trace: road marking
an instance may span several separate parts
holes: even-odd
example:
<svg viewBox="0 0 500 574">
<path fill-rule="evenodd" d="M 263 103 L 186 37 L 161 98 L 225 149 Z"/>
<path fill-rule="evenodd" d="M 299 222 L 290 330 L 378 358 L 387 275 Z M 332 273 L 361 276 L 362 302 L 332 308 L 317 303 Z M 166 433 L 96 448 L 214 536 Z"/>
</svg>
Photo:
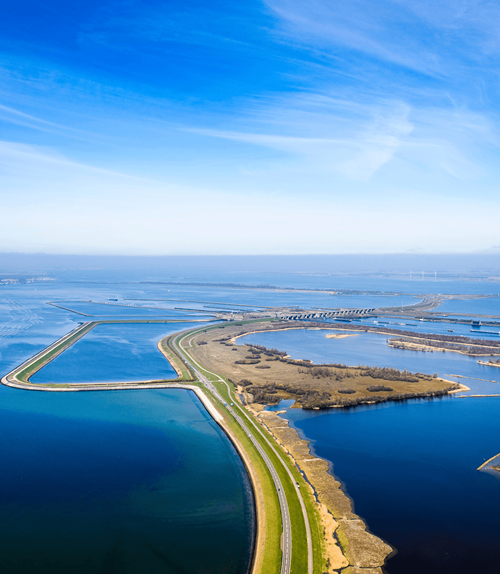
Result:
<svg viewBox="0 0 500 574">
<path fill-rule="evenodd" d="M 254 428 L 262 437 L 278 458 L 288 474 L 291 481 L 294 487 L 301 506 L 306 530 L 308 553 L 308 574 L 313 574 L 313 566 L 312 543 L 310 527 L 306 508 L 298 485 L 290 470 L 274 447 L 263 433 L 256 425 L 243 408 L 241 412 Z M 235 418 L 248 435 L 265 461 L 271 473 L 273 480 L 278 491 L 278 496 L 280 503 L 280 509 L 282 502 L 279 487 L 276 482 L 279 478 L 271 462 L 265 454 L 256 440 L 239 417 L 230 406 L 226 405 L 226 402 L 207 378 L 199 373 L 200 377 L 206 379 L 211 386 L 212 393 L 222 402 Z M 215 377 L 226 386 L 230 398 L 232 393 L 227 383 L 218 374 L 213 372 L 200 365 L 197 361 L 185 352 L 184 355 L 201 370 Z M 289 573 L 288 561 L 286 555 L 290 560 L 291 550 L 291 541 L 289 543 L 287 534 L 287 546 L 289 546 L 288 552 L 284 553 L 282 560 L 282 566 L 281 570 L 282 574 Z M 282 515 L 283 531 L 289 531 L 291 540 L 291 530 L 289 519 L 288 504 L 282 511 Z M 189 334 L 187 334 L 177 340 L 173 339 L 174 347 L 178 345 L 181 351 L 187 349 L 181 344 Z M 286 498 L 282 491 L 284 500 L 286 504 Z M 194 336 L 190 338 L 190 343 Z"/>
</svg>

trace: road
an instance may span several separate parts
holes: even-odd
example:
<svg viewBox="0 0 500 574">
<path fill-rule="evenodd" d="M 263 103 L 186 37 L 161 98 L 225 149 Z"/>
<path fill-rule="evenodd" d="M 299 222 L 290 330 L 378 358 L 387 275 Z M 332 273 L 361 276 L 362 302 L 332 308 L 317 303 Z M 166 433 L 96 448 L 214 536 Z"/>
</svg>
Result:
<svg viewBox="0 0 500 574">
<path fill-rule="evenodd" d="M 229 385 L 218 374 L 208 370 L 197 363 L 185 350 L 181 343 L 187 337 L 191 335 L 190 346 L 193 333 L 191 332 L 180 338 L 177 344 L 177 339 L 173 339 L 173 344 L 178 354 L 188 363 L 207 390 L 213 394 L 228 410 L 254 445 L 264 461 L 272 477 L 278 496 L 282 519 L 282 561 L 280 574 L 289 574 L 291 566 L 292 538 L 289 510 L 285 493 L 281 481 L 273 464 L 247 425 L 247 421 L 259 433 L 276 455 L 287 472 L 295 488 L 297 496 L 300 502 L 305 523 L 306 531 L 308 555 L 308 574 L 313 574 L 312 541 L 308 516 L 300 489 L 288 467 L 272 444 L 259 428 L 255 426 L 246 412 L 241 411 L 247 420 L 246 422 L 232 407 L 220 394 L 215 387 L 199 370 L 202 369 L 215 377 L 227 387 L 229 397 L 231 397 Z"/>
<path fill-rule="evenodd" d="M 253 433 L 258 433 L 274 453 L 286 471 L 294 488 L 302 510 L 306 531 L 308 558 L 307 574 L 313 574 L 313 560 L 311 535 L 309 521 L 300 488 L 288 466 L 284 461 L 272 443 L 244 409 L 233 409 L 230 400 L 229 404 L 215 387 L 201 371 L 208 373 L 227 387 L 228 397 L 232 397 L 229 384 L 217 374 L 202 367 L 183 349 L 181 342 L 190 335 L 189 346 L 194 335 L 192 331 L 182 336 L 177 345 L 177 339 L 173 339 L 172 343 L 179 356 L 189 365 L 208 392 L 212 394 L 226 408 L 248 437 L 259 453 L 270 473 L 275 486 L 280 506 L 282 521 L 282 560 L 280 574 L 290 574 L 291 570 L 292 542 L 292 533 L 288 503 L 284 489 L 275 467 L 267 454 Z M 6 385 L 21 388 L 51 391 L 81 391 L 134 388 L 157 388 L 178 386 L 171 383 L 139 384 L 119 383 L 88 385 L 70 385 L 58 388 L 26 384 L 17 379 L 17 375 L 30 365 L 42 359 L 58 347 L 63 350 L 71 338 L 79 333 L 83 333 L 93 322 L 88 322 L 78 327 L 34 356 L 29 359 L 2 378 L 1 382 Z M 183 383 L 180 388 L 187 388 Z"/>
</svg>

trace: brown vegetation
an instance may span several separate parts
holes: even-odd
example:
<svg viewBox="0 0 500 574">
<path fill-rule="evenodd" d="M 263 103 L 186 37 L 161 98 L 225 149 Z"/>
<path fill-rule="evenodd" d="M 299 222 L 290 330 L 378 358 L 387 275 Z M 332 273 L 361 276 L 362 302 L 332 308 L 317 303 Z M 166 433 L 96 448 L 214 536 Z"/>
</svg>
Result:
<svg viewBox="0 0 500 574">
<path fill-rule="evenodd" d="M 425 337 L 420 338 L 412 337 L 396 337 L 388 340 L 388 344 L 392 347 L 397 348 L 417 350 L 436 350 L 453 351 L 472 356 L 487 355 L 496 355 L 500 354 L 500 346 L 497 345 L 498 341 L 493 341 L 492 344 L 485 345 L 477 341 L 473 344 L 467 345 L 439 340 L 430 339 Z M 463 339 L 468 339 L 464 337 Z"/>
<path fill-rule="evenodd" d="M 436 397 L 458 388 L 456 384 L 445 381 L 434 376 L 388 368 L 362 366 L 350 367 L 340 362 L 336 363 L 316 365 L 310 361 L 290 359 L 286 352 L 257 345 L 238 344 L 234 353 L 234 338 L 245 333 L 240 326 L 226 325 L 223 339 L 215 338 L 220 331 L 213 330 L 202 336 L 209 344 L 195 347 L 192 352 L 196 360 L 207 367 L 233 380 L 244 389 L 243 394 L 247 403 L 276 404 L 282 399 L 295 399 L 297 407 L 310 409 L 353 406 L 359 404 L 368 404 L 390 400 L 401 401 L 413 398 Z M 295 327 L 288 322 L 246 324 L 247 332 L 255 332 Z M 386 385 L 387 381 L 391 382 L 390 387 Z"/>
</svg>

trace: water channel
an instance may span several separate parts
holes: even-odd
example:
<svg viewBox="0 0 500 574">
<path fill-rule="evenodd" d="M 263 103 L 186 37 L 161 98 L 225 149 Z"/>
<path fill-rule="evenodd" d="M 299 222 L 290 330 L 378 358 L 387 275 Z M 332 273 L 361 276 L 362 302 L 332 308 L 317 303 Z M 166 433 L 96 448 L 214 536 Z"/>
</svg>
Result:
<svg viewBox="0 0 500 574">
<path fill-rule="evenodd" d="M 332 471 L 344 484 L 345 489 L 355 502 L 355 511 L 365 519 L 370 529 L 393 545 L 399 552 L 387 563 L 388 574 L 444 574 L 467 574 L 475 571 L 496 572 L 500 561 L 500 550 L 497 543 L 500 533 L 500 472 L 477 472 L 477 467 L 499 451 L 500 424 L 499 420 L 500 398 L 464 398 L 446 397 L 441 399 L 411 401 L 345 409 L 332 409 L 320 412 L 289 408 L 284 415 L 304 438 L 311 440 L 313 451 L 319 456 L 333 462 Z M 363 333 L 346 339 L 326 339 L 324 332 L 300 330 L 257 334 L 238 339 L 238 343 L 254 343 L 287 351 L 293 358 L 310 359 L 317 363 L 342 363 L 353 365 L 387 366 L 442 375 L 453 373 L 475 378 L 456 379 L 471 387 L 473 393 L 500 393 L 500 369 L 478 365 L 477 359 L 454 353 L 425 353 L 389 348 L 386 343 L 387 336 Z M 476 378 L 495 379 L 498 383 L 480 381 Z M 277 408 L 288 408 L 289 404 L 281 403 Z"/>
</svg>

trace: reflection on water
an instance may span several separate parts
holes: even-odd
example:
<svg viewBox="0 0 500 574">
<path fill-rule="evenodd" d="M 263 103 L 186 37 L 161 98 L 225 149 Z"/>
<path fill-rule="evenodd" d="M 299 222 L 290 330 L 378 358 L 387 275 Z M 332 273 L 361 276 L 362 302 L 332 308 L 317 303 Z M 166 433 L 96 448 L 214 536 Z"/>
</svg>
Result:
<svg viewBox="0 0 500 574">
<path fill-rule="evenodd" d="M 239 573 L 245 570 L 249 551 L 251 506 L 246 478 L 231 446 L 196 401 L 187 393 L 168 391 L 57 394 L 26 392 L 0 387 L 0 451 L 3 471 L 0 475 L 0 571 L 9 574 L 87 572 Z M 498 451 L 500 399 L 448 399 L 422 401 L 320 413 L 290 409 L 286 413 L 314 444 L 318 454 L 334 462 L 334 469 L 373 531 L 398 547 L 398 555 L 389 562 L 388 574 L 490 572 L 498 570 L 498 477 L 474 469 Z M 1 286 L 0 313 L 0 368 L 3 374 L 77 326 L 86 317 L 48 305 L 46 301 L 105 301 L 111 299 L 181 299 L 253 306 L 374 307 L 416 303 L 419 298 L 328 294 L 338 289 L 397 291 L 409 293 L 493 293 L 497 286 L 484 282 L 417 280 L 282 273 L 236 272 L 221 274 L 205 268 L 145 273 L 138 270 L 60 272 L 68 283 Z M 191 325 L 144 325 L 132 332 L 123 328 L 95 331 L 36 375 L 38 381 L 128 380 L 173 376 L 170 367 L 155 347 L 159 336 Z M 476 359 L 450 353 L 418 353 L 388 348 L 384 336 L 368 335 L 340 340 L 327 340 L 323 334 L 289 332 L 259 335 L 253 342 L 287 350 L 293 357 L 332 362 L 391 366 L 417 371 L 500 380 L 500 369 L 477 365 Z M 278 285 L 329 290 L 323 293 L 293 292 L 153 283 L 163 281 Z M 435 311 L 498 314 L 498 299 L 449 303 Z M 449 332 L 476 337 L 469 326 L 401 320 L 414 325 L 390 327 L 427 332 Z M 90 304 L 79 310 L 133 316 L 146 313 L 141 309 Z M 498 384 L 460 379 L 476 392 L 500 392 Z M 147 315 L 178 317 L 184 312 L 153 309 Z M 166 306 L 206 309 L 203 304 L 176 301 Z"/>
<path fill-rule="evenodd" d="M 399 553 L 388 562 L 388 574 L 440 574 L 444 573 L 465 574 L 475 571 L 479 560 L 484 572 L 495 572 L 500 559 L 498 547 L 500 502 L 498 477 L 476 471 L 479 465 L 499 451 L 500 426 L 498 416 L 500 398 L 487 399 L 443 397 L 439 399 L 347 409 L 332 409 L 321 413 L 291 409 L 284 415 L 311 441 L 317 454 L 333 462 L 334 473 L 345 483 L 347 492 L 355 502 L 357 513 L 366 519 L 370 529 L 396 547 Z M 499 369 L 478 364 L 477 359 L 456 353 L 423 353 L 387 347 L 386 336 L 364 333 L 345 339 L 327 339 L 322 331 L 292 331 L 253 334 L 237 340 L 239 344 L 247 342 L 285 350 L 294 358 L 310 359 L 318 363 L 342 363 L 353 365 L 387 366 L 442 375 L 455 374 L 500 381 Z M 456 378 L 477 393 L 500 393 L 500 383 Z"/>
<path fill-rule="evenodd" d="M 266 412 L 267 411 L 278 411 L 291 408 L 295 402 L 295 400 L 291 399 L 281 399 L 278 404 L 274 405 L 269 405 L 265 407 Z"/>
</svg>

